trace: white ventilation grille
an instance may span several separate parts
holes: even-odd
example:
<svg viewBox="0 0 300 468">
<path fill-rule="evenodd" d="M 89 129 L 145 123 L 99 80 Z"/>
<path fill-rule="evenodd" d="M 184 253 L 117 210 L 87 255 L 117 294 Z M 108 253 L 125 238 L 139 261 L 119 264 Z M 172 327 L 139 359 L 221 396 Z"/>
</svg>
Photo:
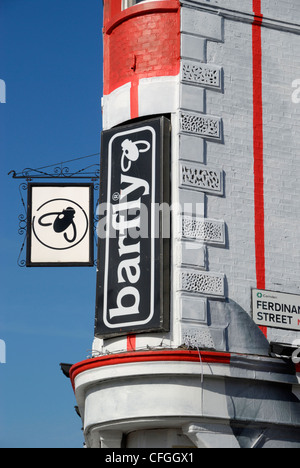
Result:
<svg viewBox="0 0 300 468">
<path fill-rule="evenodd" d="M 187 83 L 192 84 L 211 87 L 221 89 L 221 70 L 220 68 L 210 64 L 200 63 L 195 61 L 189 60 L 182 60 L 182 68 L 181 77 L 182 81 Z"/>
<path fill-rule="evenodd" d="M 218 195 L 222 195 L 223 186 L 222 181 L 222 172 L 218 170 L 200 164 L 187 162 L 182 162 L 180 165 L 180 181 L 182 187 L 190 188 L 200 190 L 211 193 L 214 193 Z"/>
<path fill-rule="evenodd" d="M 181 131 L 198 135 L 205 137 L 216 138 L 220 139 L 220 126 L 221 122 L 219 118 L 212 117 L 207 115 L 196 114 L 189 112 L 185 111 L 181 111 L 180 116 L 180 127 Z"/>
<path fill-rule="evenodd" d="M 180 289 L 185 292 L 202 294 L 210 296 L 224 296 L 224 276 L 222 275 L 204 272 L 193 270 L 181 270 L 181 280 Z"/>
<path fill-rule="evenodd" d="M 214 244 L 218 244 L 225 245 L 225 229 L 224 222 L 205 218 L 200 218 L 193 216 L 182 216 L 182 237 L 186 239 L 195 240 Z"/>
<path fill-rule="evenodd" d="M 215 346 L 209 330 L 206 328 L 193 327 L 187 328 L 184 327 L 182 331 L 182 340 L 183 344 L 189 348 L 210 349 L 215 349 Z"/>
</svg>

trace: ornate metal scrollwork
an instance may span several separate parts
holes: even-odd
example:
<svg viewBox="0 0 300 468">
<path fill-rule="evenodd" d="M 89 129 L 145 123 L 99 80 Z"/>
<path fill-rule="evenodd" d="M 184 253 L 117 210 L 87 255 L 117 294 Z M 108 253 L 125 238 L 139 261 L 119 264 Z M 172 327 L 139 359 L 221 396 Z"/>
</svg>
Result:
<svg viewBox="0 0 300 468">
<path fill-rule="evenodd" d="M 51 171 L 42 170 L 43 168 L 38 169 L 28 168 L 23 169 L 19 174 L 15 171 L 10 171 L 9 175 L 11 175 L 15 179 L 26 179 L 27 181 L 31 181 L 37 179 L 83 179 L 98 180 L 100 172 L 99 164 L 94 164 L 80 169 L 75 171 L 71 171 L 70 167 L 62 165 L 57 165 L 51 166 Z"/>
<path fill-rule="evenodd" d="M 19 187 L 19 191 L 23 208 L 24 210 L 24 214 L 22 213 L 18 216 L 19 224 L 19 226 L 18 231 L 19 235 L 24 236 L 17 262 L 20 267 L 25 267 L 26 265 L 26 260 L 21 258 L 23 257 L 22 256 L 26 242 L 27 230 L 27 208 L 24 199 L 22 191 L 27 191 L 28 187 L 28 183 L 22 183 Z"/>
</svg>

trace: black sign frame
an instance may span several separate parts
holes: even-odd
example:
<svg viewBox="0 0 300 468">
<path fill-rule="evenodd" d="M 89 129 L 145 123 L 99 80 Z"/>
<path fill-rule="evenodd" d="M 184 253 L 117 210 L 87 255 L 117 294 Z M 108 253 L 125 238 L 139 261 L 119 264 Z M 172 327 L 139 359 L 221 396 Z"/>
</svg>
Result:
<svg viewBox="0 0 300 468">
<path fill-rule="evenodd" d="M 94 183 L 57 183 L 53 184 L 49 183 L 28 183 L 27 208 L 27 228 L 26 239 L 27 243 L 26 250 L 26 267 L 91 267 L 95 266 L 94 253 Z M 70 188 L 82 187 L 87 188 L 89 192 L 89 206 L 87 216 L 87 233 L 89 246 L 88 251 L 89 260 L 84 262 L 78 261 L 56 262 L 58 261 L 42 261 L 36 262 L 32 261 L 32 235 L 33 237 L 32 228 L 32 190 L 36 187 L 49 187 L 53 188 L 72 187 Z"/>
<path fill-rule="evenodd" d="M 163 236 L 163 224 L 170 211 L 166 215 L 161 212 L 153 214 L 160 204 L 170 207 L 170 146 L 171 124 L 167 118 L 161 117 L 119 127 L 102 132 L 102 149 L 100 169 L 100 206 L 106 206 L 107 210 L 102 214 L 107 223 L 105 237 L 98 239 L 98 268 L 96 302 L 95 336 L 104 339 L 125 335 L 155 332 L 168 332 L 170 325 L 170 236 Z M 148 230 L 149 236 L 130 239 L 129 231 L 130 220 L 138 219 L 139 208 L 135 210 L 135 216 L 130 217 L 128 208 L 126 223 L 127 228 L 122 232 L 115 221 L 121 219 L 120 205 L 126 198 L 127 208 L 137 206 L 140 202 L 148 208 L 145 220 L 149 221 Z M 134 144 L 138 151 L 125 156 L 125 140 Z M 134 265 L 124 266 L 126 261 L 135 261 Z M 119 254 L 125 251 L 127 246 L 129 250 L 131 244 L 131 253 Z M 127 298 L 124 291 L 128 291 Z M 159 234 L 153 237 L 154 232 Z"/>
</svg>

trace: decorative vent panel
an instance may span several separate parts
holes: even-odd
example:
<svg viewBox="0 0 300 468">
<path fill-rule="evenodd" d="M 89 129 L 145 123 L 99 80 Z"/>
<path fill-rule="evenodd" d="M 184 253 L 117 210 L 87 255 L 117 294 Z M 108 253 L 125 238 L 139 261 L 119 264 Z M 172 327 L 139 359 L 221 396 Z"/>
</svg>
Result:
<svg viewBox="0 0 300 468">
<path fill-rule="evenodd" d="M 224 222 L 221 221 L 199 218 L 191 216 L 182 216 L 182 237 L 187 239 L 191 239 L 204 242 L 216 244 L 225 244 L 225 235 Z"/>
<path fill-rule="evenodd" d="M 210 192 L 218 194 L 222 194 L 222 172 L 211 168 L 194 163 L 194 164 L 186 162 L 180 164 L 180 168 L 181 186 L 205 191 L 206 192 Z"/>
<path fill-rule="evenodd" d="M 182 81 L 188 83 L 193 84 L 197 84 L 203 86 L 207 86 L 216 88 L 220 89 L 221 85 L 221 69 L 215 66 L 210 64 L 200 63 L 195 61 L 187 60 L 182 60 Z"/>
<path fill-rule="evenodd" d="M 224 296 L 224 276 L 216 274 L 209 273 L 192 270 L 181 271 L 181 290 L 191 293 L 197 293 L 212 296 Z"/>
<path fill-rule="evenodd" d="M 205 328 L 193 327 L 195 328 L 183 328 L 182 333 L 182 340 L 185 345 L 189 348 L 210 349 L 215 349 L 215 346 L 209 330 Z"/>
<path fill-rule="evenodd" d="M 206 115 L 196 114 L 185 111 L 181 111 L 180 116 L 180 131 L 211 138 L 215 138 L 219 139 L 221 131 L 220 132 L 221 121 L 220 119 Z"/>
</svg>

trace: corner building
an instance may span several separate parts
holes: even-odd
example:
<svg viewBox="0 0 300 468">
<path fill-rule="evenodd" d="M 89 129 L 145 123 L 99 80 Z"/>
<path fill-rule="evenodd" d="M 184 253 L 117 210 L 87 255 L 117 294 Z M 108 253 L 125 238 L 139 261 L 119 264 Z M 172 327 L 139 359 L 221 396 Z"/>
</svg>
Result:
<svg viewBox="0 0 300 468">
<path fill-rule="evenodd" d="M 94 357 L 72 366 L 70 374 L 83 423 L 86 446 L 94 448 L 165 448 L 180 447 L 217 448 L 300 448 L 300 365 L 290 357 L 300 344 L 300 317 L 291 328 L 291 321 L 270 306 L 272 291 L 298 297 L 300 286 L 300 187 L 300 131 L 300 59 L 300 3 L 296 0 L 192 0 L 104 0 L 104 62 L 103 131 L 121 129 L 126 125 L 164 116 L 170 124 L 170 191 L 171 215 L 169 277 L 169 328 L 162 332 L 126 333 L 107 338 L 96 334 L 93 345 Z M 262 311 L 255 320 L 253 314 L 253 291 L 258 291 Z"/>
</svg>

